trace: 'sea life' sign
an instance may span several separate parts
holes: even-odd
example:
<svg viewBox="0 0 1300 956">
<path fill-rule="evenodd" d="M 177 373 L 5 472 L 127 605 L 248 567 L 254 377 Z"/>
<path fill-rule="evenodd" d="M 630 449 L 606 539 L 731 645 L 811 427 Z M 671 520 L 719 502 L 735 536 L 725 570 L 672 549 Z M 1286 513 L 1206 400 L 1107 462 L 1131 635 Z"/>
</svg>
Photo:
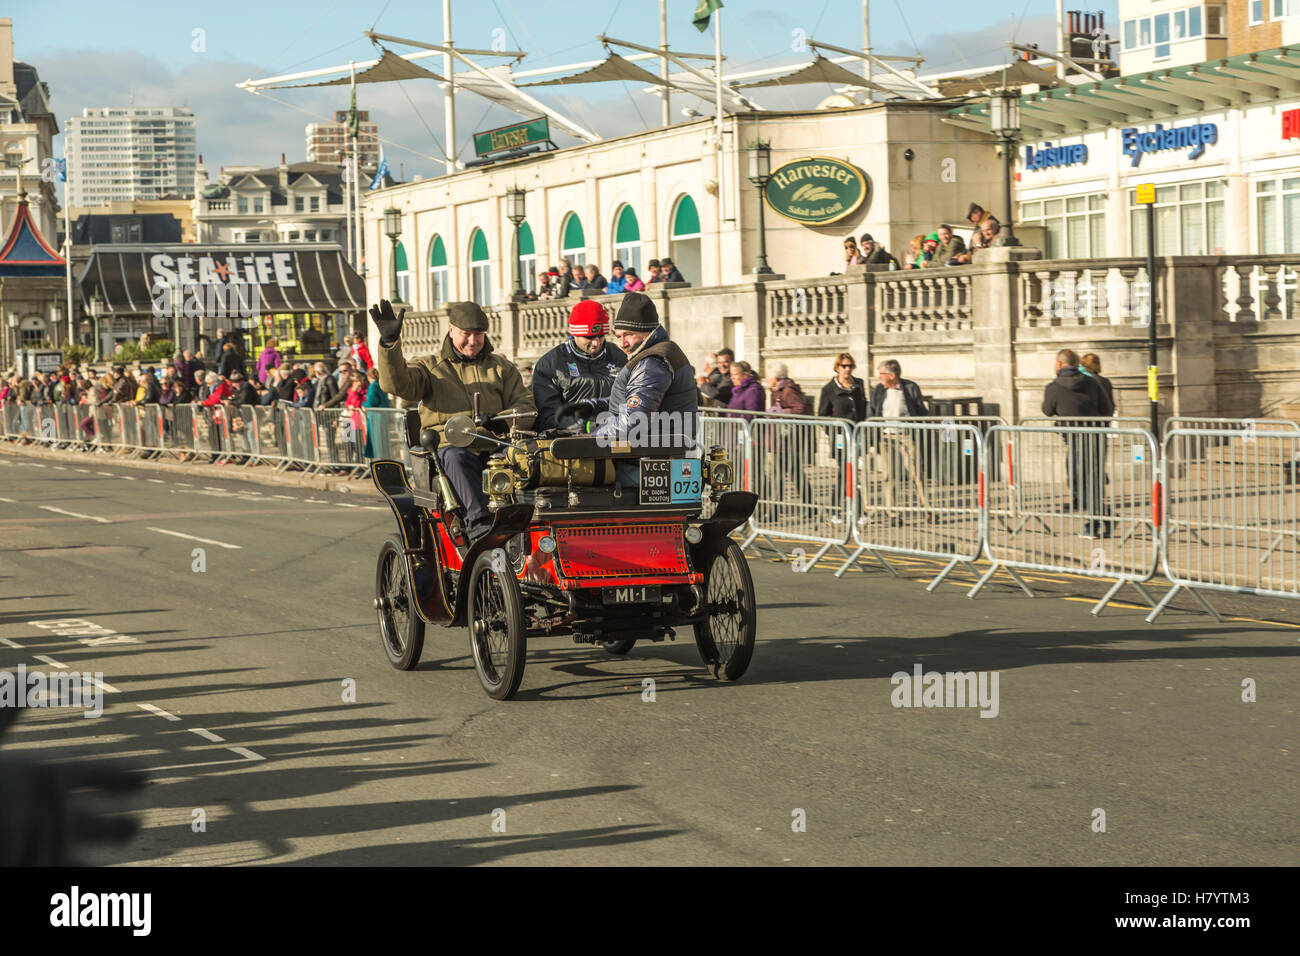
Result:
<svg viewBox="0 0 1300 956">
<path fill-rule="evenodd" d="M 764 191 L 767 203 L 777 214 L 794 221 L 812 225 L 822 225 L 835 222 L 851 214 L 868 199 L 870 188 L 865 174 L 855 166 L 829 157 L 807 157 L 786 164 L 773 171 Z"/>
</svg>

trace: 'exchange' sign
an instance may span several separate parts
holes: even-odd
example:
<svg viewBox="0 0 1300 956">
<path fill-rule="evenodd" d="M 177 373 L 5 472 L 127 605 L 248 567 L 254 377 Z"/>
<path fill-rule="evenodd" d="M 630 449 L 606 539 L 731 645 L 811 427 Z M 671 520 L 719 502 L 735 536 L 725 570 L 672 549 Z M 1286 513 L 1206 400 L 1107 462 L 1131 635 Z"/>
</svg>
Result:
<svg viewBox="0 0 1300 956">
<path fill-rule="evenodd" d="M 765 189 L 765 197 L 769 206 L 781 216 L 802 223 L 820 225 L 833 223 L 851 214 L 865 202 L 869 194 L 869 184 L 864 174 L 856 167 L 836 159 L 824 157 L 808 157 L 788 163 L 773 171 Z"/>
</svg>

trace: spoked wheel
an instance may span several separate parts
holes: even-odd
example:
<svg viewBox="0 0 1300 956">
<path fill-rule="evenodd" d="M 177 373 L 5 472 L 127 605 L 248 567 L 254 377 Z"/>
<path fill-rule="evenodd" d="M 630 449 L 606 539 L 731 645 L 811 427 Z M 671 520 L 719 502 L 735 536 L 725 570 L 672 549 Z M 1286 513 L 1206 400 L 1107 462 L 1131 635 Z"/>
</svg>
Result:
<svg viewBox="0 0 1300 956">
<path fill-rule="evenodd" d="M 426 625 L 417 612 L 406 560 L 401 544 L 393 538 L 388 538 L 380 550 L 377 566 L 375 606 L 377 610 L 381 643 L 390 662 L 396 669 L 411 670 L 418 664 L 422 650 Z"/>
<path fill-rule="evenodd" d="M 624 639 L 602 641 L 603 648 L 610 654 L 620 656 L 628 654 L 636 642 L 636 638 L 628 638 Z"/>
<path fill-rule="evenodd" d="M 509 569 L 497 572 L 491 552 L 479 555 L 470 573 L 468 599 L 470 641 L 477 674 L 486 693 L 496 700 L 507 700 L 515 694 L 521 682 L 525 664 L 526 645 L 521 596 L 518 581 Z"/>
<path fill-rule="evenodd" d="M 720 550 L 704 550 L 702 563 L 705 580 L 705 620 L 694 625 L 696 643 L 704 663 L 720 680 L 738 680 L 747 670 L 754 650 L 756 627 L 756 602 L 752 579 L 742 552 L 734 541 L 725 538 Z"/>
</svg>

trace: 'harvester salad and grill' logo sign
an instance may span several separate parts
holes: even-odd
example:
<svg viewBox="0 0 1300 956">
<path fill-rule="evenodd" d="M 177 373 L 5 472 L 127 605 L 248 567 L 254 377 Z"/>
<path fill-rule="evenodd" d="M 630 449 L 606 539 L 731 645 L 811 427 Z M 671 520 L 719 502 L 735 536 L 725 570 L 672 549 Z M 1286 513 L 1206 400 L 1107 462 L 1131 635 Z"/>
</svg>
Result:
<svg viewBox="0 0 1300 956">
<path fill-rule="evenodd" d="M 1200 123 L 1179 127 L 1165 127 L 1157 123 L 1152 131 L 1142 132 L 1135 128 L 1126 128 L 1121 131 L 1123 153 L 1131 158 L 1131 165 L 1137 167 L 1145 153 L 1182 149 L 1190 149 L 1186 158 L 1194 160 L 1203 154 L 1206 146 L 1217 142 L 1218 134 L 1216 123 Z"/>
<path fill-rule="evenodd" d="M 281 287 L 297 287 L 292 253 L 276 252 L 261 254 L 214 256 L 177 256 L 161 253 L 150 256 L 151 292 L 154 314 L 158 316 L 183 315 L 187 317 L 250 317 L 261 312 L 261 285 L 272 282 Z"/>
<path fill-rule="evenodd" d="M 828 157 L 809 157 L 788 163 L 773 171 L 765 189 L 765 197 L 768 204 L 779 215 L 798 222 L 818 225 L 832 223 L 849 215 L 861 206 L 868 197 L 869 187 L 865 175 L 853 165 Z"/>
</svg>

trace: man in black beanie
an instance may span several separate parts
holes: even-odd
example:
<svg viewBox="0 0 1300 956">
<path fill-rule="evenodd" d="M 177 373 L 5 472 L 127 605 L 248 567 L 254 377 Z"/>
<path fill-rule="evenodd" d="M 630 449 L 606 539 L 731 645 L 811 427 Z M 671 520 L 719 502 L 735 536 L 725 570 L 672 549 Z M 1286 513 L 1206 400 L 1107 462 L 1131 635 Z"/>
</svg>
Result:
<svg viewBox="0 0 1300 956">
<path fill-rule="evenodd" d="M 495 353 L 487 337 L 488 319 L 474 301 L 449 303 L 449 330 L 437 355 L 420 358 L 409 365 L 403 356 L 399 340 L 405 310 L 395 315 L 389 302 L 385 300 L 369 311 L 380 335 L 377 362 L 380 386 L 387 392 L 420 404 L 421 426 L 439 432 L 440 444 L 436 455 L 466 513 L 467 531 L 472 539 L 489 530 L 492 520 L 482 488 L 483 465 L 487 457 L 497 446 L 480 439 L 466 448 L 457 448 L 442 440 L 442 427 L 454 414 L 472 414 L 474 394 L 480 395 L 480 414 L 488 418 L 504 411 L 535 412 L 534 400 L 515 365 Z M 520 428 L 529 428 L 531 418 L 515 420 Z"/>
<path fill-rule="evenodd" d="M 627 363 L 614 377 L 609 397 L 587 401 L 597 414 L 597 426 L 592 433 L 600 440 L 690 447 L 694 445 L 698 405 L 698 391 L 693 368 L 679 347 L 669 339 L 667 332 L 659 323 L 657 310 L 652 299 L 643 293 L 631 292 L 624 295 L 613 323 L 614 335 L 619 346 L 628 357 Z M 625 486 L 636 486 L 637 480 L 636 465 L 618 467 L 619 483 Z"/>
</svg>

